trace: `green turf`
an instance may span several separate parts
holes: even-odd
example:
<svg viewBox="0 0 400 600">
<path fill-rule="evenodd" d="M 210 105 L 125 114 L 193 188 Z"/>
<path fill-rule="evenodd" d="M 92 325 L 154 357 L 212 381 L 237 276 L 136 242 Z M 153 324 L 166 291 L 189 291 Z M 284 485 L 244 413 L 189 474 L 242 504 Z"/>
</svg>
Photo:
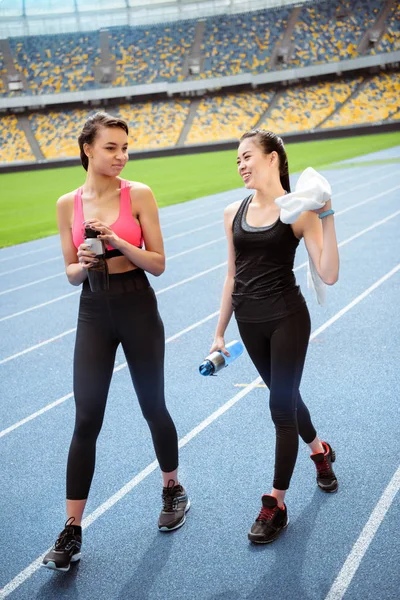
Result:
<svg viewBox="0 0 400 600">
<path fill-rule="evenodd" d="M 0 175 L 1 194 L 0 199 L 0 247 L 12 245 L 57 233 L 55 214 L 55 202 L 59 196 L 78 187 L 84 182 L 84 172 L 81 167 L 65 167 L 53 169 L 6 174 Z M 163 158 L 132 160 L 126 167 L 122 175 L 127 179 L 143 181 L 152 187 L 160 207 L 231 189 L 241 187 L 242 183 L 236 171 L 236 150 Z M 290 172 L 295 173 L 309 166 L 321 168 L 336 162 L 394 146 L 400 145 L 400 132 L 348 138 L 287 144 Z"/>
</svg>

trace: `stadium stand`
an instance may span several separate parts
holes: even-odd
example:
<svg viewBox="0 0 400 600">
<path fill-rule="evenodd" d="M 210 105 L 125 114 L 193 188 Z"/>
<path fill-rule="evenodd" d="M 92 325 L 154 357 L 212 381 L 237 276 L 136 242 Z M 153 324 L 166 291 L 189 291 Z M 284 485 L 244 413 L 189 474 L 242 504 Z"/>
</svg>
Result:
<svg viewBox="0 0 400 600">
<path fill-rule="evenodd" d="M 394 4 L 391 15 L 388 22 L 386 31 L 379 43 L 371 50 L 371 54 L 377 54 L 387 52 L 395 51 L 400 49 L 400 1 L 396 1 Z"/>
<path fill-rule="evenodd" d="M 9 42 L 14 59 L 15 68 L 24 75 L 29 85 L 29 94 L 38 95 L 90 89 L 95 88 L 94 68 L 100 61 L 99 53 L 98 32 L 88 32 L 84 33 L 74 33 L 59 35 L 48 35 L 10 38 Z"/>
<path fill-rule="evenodd" d="M 202 143 L 236 139 L 245 131 L 256 125 L 267 108 L 273 96 L 273 92 L 261 92 L 255 91 L 207 98 L 203 99 L 200 104 L 185 143 Z"/>
<path fill-rule="evenodd" d="M 155 148 L 162 148 L 176 145 L 180 134 L 190 109 L 190 101 L 186 99 L 167 101 L 157 101 L 135 104 L 133 105 L 125 104 L 118 107 L 119 116 L 128 122 L 130 132 L 129 141 L 129 150 L 137 150 Z"/>
<path fill-rule="evenodd" d="M 29 144 L 23 131 L 19 128 L 16 116 L 12 115 L 8 115 L 0 117 L 0 163 L 9 163 L 21 161 L 31 161 L 35 159 Z"/>
<path fill-rule="evenodd" d="M 117 76 L 113 84 L 117 86 L 124 86 L 142 84 L 147 84 L 157 81 L 179 81 L 183 79 L 182 69 L 185 55 L 193 43 L 195 27 L 195 21 L 183 21 L 177 23 L 173 23 L 168 26 L 158 25 L 143 27 L 122 27 L 110 29 L 110 59 L 116 64 Z"/>
<path fill-rule="evenodd" d="M 356 124 L 373 123 L 378 123 L 392 117 L 399 110 L 400 84 L 400 73 L 382 73 L 366 81 L 355 96 L 342 106 L 340 110 L 322 125 L 323 128 L 342 127 Z"/>
<path fill-rule="evenodd" d="M 223 15 L 207 19 L 202 48 L 202 53 L 204 57 L 204 65 L 200 77 L 204 78 L 234 75 L 243 72 L 259 73 L 268 69 L 268 64 L 274 47 L 280 36 L 284 33 L 290 12 L 290 10 L 286 8 L 232 15 Z"/>
<path fill-rule="evenodd" d="M 105 108 L 109 113 L 127 120 L 130 129 L 129 144 L 129 150 L 138 150 L 148 148 L 160 148 L 174 146 L 177 142 L 189 110 L 190 100 L 182 100 L 160 101 L 133 104 L 127 104 Z M 75 157 L 79 155 L 77 140 L 83 124 L 88 117 L 96 111 L 91 109 L 72 109 L 74 110 L 53 111 L 45 113 L 32 113 L 29 118 L 32 129 L 44 156 L 48 159 Z M 95 110 L 103 110 L 102 107 Z"/>
<path fill-rule="evenodd" d="M 312 64 L 337 61 L 356 57 L 358 44 L 365 30 L 374 23 L 382 5 L 381 0 L 338 0 L 334 2 L 328 2 L 326 0 L 317 4 L 303 6 L 293 32 L 292 39 L 293 49 L 288 66 L 304 67 Z"/>
<path fill-rule="evenodd" d="M 323 82 L 312 85 L 298 85 L 281 92 L 274 106 L 266 119 L 261 122 L 261 126 L 279 133 L 297 132 L 314 129 L 339 106 L 347 100 L 363 78 L 359 77 L 349 80 L 341 80 L 337 82 Z"/>
</svg>

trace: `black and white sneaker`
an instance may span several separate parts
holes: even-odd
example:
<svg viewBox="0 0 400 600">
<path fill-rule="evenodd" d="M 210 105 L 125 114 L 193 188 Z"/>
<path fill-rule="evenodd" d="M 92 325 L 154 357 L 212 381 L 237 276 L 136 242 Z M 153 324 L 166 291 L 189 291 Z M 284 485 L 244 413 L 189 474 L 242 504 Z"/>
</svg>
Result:
<svg viewBox="0 0 400 600">
<path fill-rule="evenodd" d="M 186 514 L 190 507 L 190 501 L 184 488 L 179 484 L 176 486 L 174 480 L 170 480 L 167 487 L 163 487 L 162 497 L 163 507 L 158 520 L 158 527 L 160 531 L 170 531 L 180 528 L 185 522 L 186 518 Z"/>
<path fill-rule="evenodd" d="M 67 572 L 70 568 L 70 564 L 80 560 L 81 556 L 82 535 L 77 532 L 81 532 L 81 528 L 73 525 L 74 518 L 72 517 L 66 521 L 64 530 L 59 535 L 53 548 L 47 553 L 40 566 L 54 570 Z"/>
<path fill-rule="evenodd" d="M 324 449 L 324 453 L 311 454 L 311 458 L 315 464 L 317 472 L 317 476 L 316 478 L 318 487 L 325 492 L 330 493 L 336 492 L 338 488 L 338 482 L 332 467 L 332 463 L 335 462 L 336 456 L 335 452 L 327 442 L 322 442 Z"/>
<path fill-rule="evenodd" d="M 262 495 L 262 508 L 248 535 L 248 539 L 253 543 L 264 544 L 270 543 L 277 539 L 284 528 L 286 528 L 289 523 L 286 506 L 282 509 L 278 507 L 278 503 L 276 498 L 270 495 Z"/>
</svg>

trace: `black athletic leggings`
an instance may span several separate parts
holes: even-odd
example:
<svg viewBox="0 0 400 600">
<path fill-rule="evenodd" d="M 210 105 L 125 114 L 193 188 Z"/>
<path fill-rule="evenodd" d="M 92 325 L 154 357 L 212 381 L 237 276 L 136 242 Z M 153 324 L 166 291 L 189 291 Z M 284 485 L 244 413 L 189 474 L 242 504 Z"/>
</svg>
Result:
<svg viewBox="0 0 400 600">
<path fill-rule="evenodd" d="M 281 319 L 260 323 L 238 322 L 240 334 L 251 359 L 270 391 L 270 409 L 276 432 L 275 469 L 273 487 L 279 490 L 288 489 L 298 453 L 298 434 L 308 444 L 316 438 L 316 432 L 311 420 L 309 412 L 300 395 L 299 389 L 310 333 L 310 317 L 305 304 L 298 312 Z"/>
<path fill-rule="evenodd" d="M 71 500 L 87 499 L 95 467 L 96 440 L 101 429 L 118 345 L 122 345 L 142 412 L 149 425 L 157 458 L 162 471 L 171 472 L 178 467 L 178 450 L 176 429 L 165 404 L 164 391 L 164 359 L 165 341 L 163 324 L 158 312 L 156 297 L 144 272 L 138 269 L 126 273 L 110 275 L 110 289 L 106 292 L 91 293 L 87 279 L 84 283 L 80 300 L 74 359 L 74 391 L 76 407 L 76 421 L 68 458 L 67 473 L 67 498 Z"/>
</svg>

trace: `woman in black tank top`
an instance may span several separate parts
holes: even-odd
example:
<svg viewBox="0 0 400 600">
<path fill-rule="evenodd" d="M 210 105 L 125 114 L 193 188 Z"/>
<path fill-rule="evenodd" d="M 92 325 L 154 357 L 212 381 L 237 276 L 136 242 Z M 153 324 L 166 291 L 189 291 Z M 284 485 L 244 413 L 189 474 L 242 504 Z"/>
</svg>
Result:
<svg viewBox="0 0 400 600">
<path fill-rule="evenodd" d="M 332 286 L 338 279 L 339 260 L 333 216 L 330 200 L 321 210 L 304 212 L 292 226 L 282 223 L 275 199 L 290 191 L 288 162 L 282 139 L 272 133 L 258 128 L 242 136 L 238 151 L 238 169 L 246 188 L 256 190 L 241 202 L 227 206 L 224 217 L 228 246 L 228 271 L 223 290 L 220 315 L 211 351 L 220 350 L 226 354 L 224 333 L 234 311 L 242 339 L 251 359 L 270 391 L 270 409 L 276 432 L 275 470 L 271 494 L 262 495 L 262 508 L 248 535 L 251 542 L 268 543 L 276 539 L 288 523 L 287 509 L 284 501 L 297 458 L 299 434 L 311 450 L 311 458 L 316 465 L 318 486 L 325 492 L 335 492 L 339 486 L 332 467 L 336 455 L 328 443 L 320 440 L 312 423 L 309 412 L 301 397 L 299 389 L 310 333 L 310 319 L 306 303 L 293 274 L 294 258 L 300 239 L 304 238 L 308 252 L 322 280 Z"/>
</svg>

